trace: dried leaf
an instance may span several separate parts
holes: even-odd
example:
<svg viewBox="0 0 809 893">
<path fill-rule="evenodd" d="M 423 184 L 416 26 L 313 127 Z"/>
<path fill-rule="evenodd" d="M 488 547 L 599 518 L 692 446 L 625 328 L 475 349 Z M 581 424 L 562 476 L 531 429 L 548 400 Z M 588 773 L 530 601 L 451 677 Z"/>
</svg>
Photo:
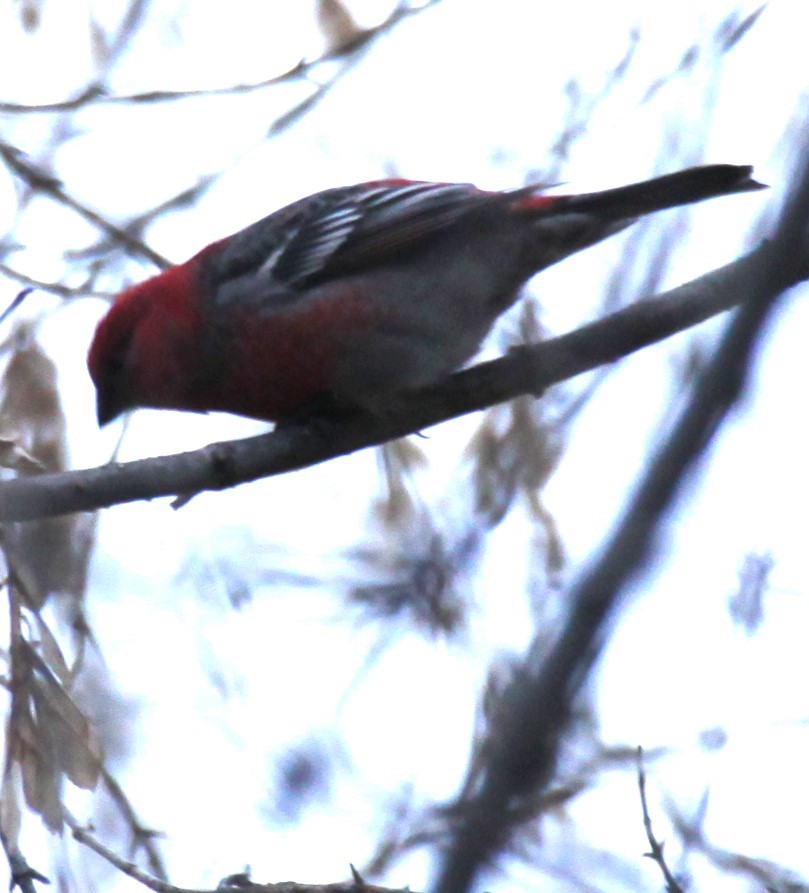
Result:
<svg viewBox="0 0 809 893">
<path fill-rule="evenodd" d="M 20 10 L 21 21 L 25 31 L 31 33 L 37 30 L 40 24 L 42 3 L 41 0 L 23 0 Z"/>
<path fill-rule="evenodd" d="M 100 749 L 87 719 L 54 678 L 41 672 L 37 677 L 32 688 L 33 700 L 36 708 L 38 728 L 51 744 L 56 763 L 73 784 L 86 789 L 93 789 L 97 783 L 101 766 Z"/>
<path fill-rule="evenodd" d="M 318 25 L 327 43 L 328 53 L 338 53 L 347 49 L 356 43 L 365 35 L 366 31 L 357 24 L 353 17 L 340 0 L 318 0 L 316 13 Z"/>
<path fill-rule="evenodd" d="M 65 469 L 66 461 L 65 423 L 57 386 L 57 375 L 55 366 L 36 341 L 31 323 L 23 323 L 16 327 L 11 338 L 13 353 L 0 383 L 3 398 L 0 402 L 0 419 L 5 430 L 14 429 L 17 433 L 16 442 L 46 468 L 53 471 Z"/>
<path fill-rule="evenodd" d="M 500 522 L 512 503 L 514 497 L 516 468 L 513 459 L 513 446 L 507 442 L 507 438 L 498 434 L 494 425 L 500 412 L 496 410 L 486 414 L 486 419 L 471 439 L 464 454 L 475 463 L 472 478 L 475 497 L 475 509 L 486 521 L 488 527 L 492 528 Z"/>
<path fill-rule="evenodd" d="M 384 494 L 376 500 L 372 510 L 378 521 L 387 527 L 400 527 L 414 523 L 418 513 L 423 510 L 422 500 L 414 490 L 412 479 L 414 468 L 423 466 L 426 462 L 423 451 L 409 439 L 403 438 L 383 445 L 377 453 L 384 475 L 386 485 Z"/>
<path fill-rule="evenodd" d="M 46 470 L 44 465 L 24 449 L 15 438 L 0 435 L 0 467 L 11 469 L 26 474 L 33 474 L 40 473 Z"/>
<path fill-rule="evenodd" d="M 25 800 L 29 808 L 40 814 L 48 829 L 60 831 L 63 819 L 62 789 L 64 776 L 80 787 L 91 789 L 96 785 L 101 769 L 100 751 L 88 721 L 30 643 L 19 638 L 12 647 L 13 686 L 11 715 L 8 724 L 8 752 L 10 760 L 19 764 Z"/>
<path fill-rule="evenodd" d="M 17 786 L 14 780 L 15 773 L 13 769 L 5 773 L 0 791 L 0 828 L 7 841 L 7 848 L 11 851 L 16 850 L 21 823 L 21 813 Z"/>
<path fill-rule="evenodd" d="M 56 766 L 53 755 L 48 746 L 49 742 L 41 736 L 31 715 L 27 711 L 18 716 L 16 748 L 16 755 L 21 769 L 24 795 L 26 802 L 30 809 L 42 816 L 44 822 L 51 831 L 57 832 L 61 830 L 63 815 L 63 808 L 61 800 L 62 776 Z"/>
<path fill-rule="evenodd" d="M 91 51 L 94 62 L 97 67 L 102 67 L 108 62 L 110 54 L 109 42 L 104 29 L 95 19 L 91 19 L 90 24 L 90 41 Z"/>
<path fill-rule="evenodd" d="M 0 431 L 7 435 L 0 441 L 0 464 L 22 473 L 65 470 L 67 462 L 66 426 L 57 385 L 56 367 L 36 341 L 32 324 L 20 323 L 11 337 L 12 355 L 0 382 Z M 14 527 L 20 573 L 36 582 L 27 587 L 36 607 L 40 606 L 51 592 L 62 591 L 80 599 L 84 592 L 90 549 L 93 541 L 94 523 L 92 516 L 72 515 Z"/>
<path fill-rule="evenodd" d="M 36 612 L 35 617 L 37 625 L 42 656 L 49 669 L 53 671 L 63 685 L 69 684 L 72 680 L 73 675 L 58 643 L 48 626 L 40 615 Z"/>
</svg>

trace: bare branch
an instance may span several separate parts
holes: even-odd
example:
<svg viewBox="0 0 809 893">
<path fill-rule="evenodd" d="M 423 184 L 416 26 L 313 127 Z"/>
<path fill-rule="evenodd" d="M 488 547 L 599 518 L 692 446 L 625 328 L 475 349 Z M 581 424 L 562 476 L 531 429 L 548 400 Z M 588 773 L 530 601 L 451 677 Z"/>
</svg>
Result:
<svg viewBox="0 0 809 893">
<path fill-rule="evenodd" d="M 322 63 L 350 56 L 365 48 L 404 19 L 437 4 L 441 0 L 427 0 L 419 6 L 412 6 L 403 2 L 379 25 L 368 29 L 358 29 L 355 40 L 312 60 L 303 59 L 286 71 L 257 82 L 204 89 L 176 91 L 168 90 L 157 90 L 121 95 L 108 95 L 104 83 L 92 83 L 73 98 L 56 102 L 31 105 L 12 102 L 0 102 L 0 113 L 23 114 L 35 114 L 73 112 L 90 105 L 151 104 L 226 95 L 236 95 L 254 92 L 295 80 L 305 79 Z"/>
<path fill-rule="evenodd" d="M 155 893 L 205 893 L 205 891 L 191 890 L 178 887 L 150 875 L 143 871 L 131 861 L 124 859 L 107 847 L 92 833 L 90 829 L 83 826 L 65 809 L 65 822 L 70 828 L 74 839 L 91 849 L 124 874 L 136 880 Z"/>
<path fill-rule="evenodd" d="M 735 875 L 750 881 L 753 889 L 758 889 L 772 893 L 805 893 L 807 886 L 806 880 L 791 869 L 769 860 L 752 857 L 712 844 L 702 828 L 702 814 L 696 819 L 685 816 L 678 811 L 673 804 L 669 803 L 667 811 L 675 829 L 687 848 L 704 856 L 711 865 L 726 875 Z M 700 815 L 703 811 L 704 802 L 700 807 Z"/>
<path fill-rule="evenodd" d="M 25 182 L 31 189 L 44 193 L 57 202 L 71 209 L 126 248 L 131 254 L 145 258 L 163 270 L 171 265 L 167 259 L 69 194 L 58 179 L 46 173 L 27 160 L 23 152 L 11 144 L 0 140 L 0 155 L 9 170 Z"/>
<path fill-rule="evenodd" d="M 50 884 L 49 879 L 29 865 L 27 861 L 17 848 L 12 846 L 5 833 L 0 829 L 0 840 L 9 865 L 10 875 L 10 883 L 9 890 L 13 891 L 16 886 L 23 893 L 39 893 L 34 883 Z"/>
<path fill-rule="evenodd" d="M 139 820 L 132 804 L 121 786 L 106 767 L 102 765 L 101 772 L 101 779 L 107 791 L 125 820 L 132 835 L 132 840 L 130 852 L 133 856 L 141 847 L 146 855 L 149 868 L 153 876 L 162 881 L 167 881 L 168 875 L 162 856 L 156 844 L 156 839 L 161 833 L 145 827 Z"/>
<path fill-rule="evenodd" d="M 641 302 L 568 334 L 539 344 L 517 349 L 508 356 L 465 370 L 430 388 L 396 397 L 384 417 L 352 416 L 281 428 L 273 432 L 239 441 L 216 443 L 192 452 L 81 471 L 39 475 L 0 483 L 0 520 L 24 520 L 98 508 L 136 500 L 227 488 L 263 477 L 299 469 L 419 431 L 436 424 L 526 394 L 538 394 L 551 385 L 609 363 L 700 322 L 739 303 L 749 292 L 747 287 L 773 265 L 774 246 L 766 244 L 741 259 L 652 300 Z M 792 272 L 792 265 L 784 264 L 771 288 L 779 290 L 805 275 Z"/>
<path fill-rule="evenodd" d="M 658 864 L 664 879 L 668 893 L 685 893 L 671 872 L 665 860 L 662 843 L 657 840 L 654 834 L 646 794 L 646 777 L 643 762 L 643 749 L 639 747 L 637 753 L 638 784 L 642 808 L 644 827 L 650 847 L 650 852 L 645 854 Z"/>
<path fill-rule="evenodd" d="M 103 844 L 88 828 L 84 827 L 72 816 L 68 814 L 65 818 L 75 839 L 95 852 L 120 871 L 156 893 L 223 893 L 223 891 L 232 891 L 240 893 L 406 893 L 398 888 L 388 888 L 366 883 L 351 865 L 352 881 L 327 884 L 310 884 L 291 882 L 285 882 L 261 884 L 252 882 L 246 872 L 241 872 L 223 880 L 215 890 L 207 890 L 179 887 L 146 874 L 131 862 L 122 858 Z"/>
<path fill-rule="evenodd" d="M 113 293 L 90 291 L 88 287 L 70 287 L 57 282 L 51 282 L 35 279 L 10 267 L 4 263 L 0 263 L 0 272 L 9 278 L 27 287 L 56 295 L 63 298 L 70 299 L 90 296 L 110 299 L 114 297 Z"/>
<path fill-rule="evenodd" d="M 737 9 L 723 20 L 709 37 L 693 43 L 685 50 L 679 61 L 677 68 L 657 78 L 646 91 L 643 102 L 649 101 L 665 86 L 675 78 L 685 73 L 689 73 L 706 54 L 710 53 L 718 57 L 732 50 L 738 43 L 755 25 L 766 8 L 766 3 L 745 18 L 741 18 L 741 14 Z"/>
<path fill-rule="evenodd" d="M 579 696 L 609 636 L 609 622 L 629 581 L 644 569 L 661 523 L 698 458 L 702 455 L 745 388 L 751 361 L 762 336 L 763 327 L 784 287 L 805 274 L 806 221 L 809 216 L 809 167 L 807 163 L 794 198 L 783 216 L 776 239 L 760 251 L 762 265 L 749 267 L 747 279 L 739 284 L 744 303 L 732 321 L 713 358 L 695 386 L 689 404 L 671 434 L 650 463 L 618 527 L 589 572 L 585 573 L 569 595 L 570 613 L 554 645 L 548 650 L 545 629 L 533 642 L 511 684 L 504 693 L 488 737 L 484 741 L 484 766 L 470 766 L 469 794 L 452 808 L 458 822 L 436 886 L 439 893 L 466 893 L 486 863 L 497 855 L 521 819 L 524 800 L 546 789 L 554 778 L 561 742 Z"/>
</svg>

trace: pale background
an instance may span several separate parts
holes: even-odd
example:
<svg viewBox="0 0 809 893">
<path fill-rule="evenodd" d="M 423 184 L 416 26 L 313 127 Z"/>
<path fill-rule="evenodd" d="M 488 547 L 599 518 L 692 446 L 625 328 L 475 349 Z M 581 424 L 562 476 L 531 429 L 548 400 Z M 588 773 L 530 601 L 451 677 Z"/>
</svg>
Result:
<svg viewBox="0 0 809 893">
<path fill-rule="evenodd" d="M 335 881 L 366 862 L 404 789 L 417 807 L 451 799 L 462 779 L 477 701 L 491 658 L 523 649 L 534 623 L 525 587 L 542 584 L 530 555 L 535 529 L 519 501 L 480 545 L 480 558 L 459 585 L 474 602 L 465 633 L 446 640 L 400 621 L 363 620 L 342 596 L 359 580 L 397 579 L 392 557 L 428 549 L 424 535 L 386 532 L 371 509 L 387 487 L 371 451 L 277 479 L 198 497 L 177 513 L 164 501 L 115 507 L 102 513 L 86 606 L 110 678 L 112 721 L 126 745 L 113 768 L 146 825 L 166 833 L 162 848 L 174 883 L 205 887 L 250 863 L 255 880 Z M 545 327 L 560 333 L 598 314 L 606 281 L 622 260 L 639 258 L 621 283 L 622 300 L 643 296 L 646 258 L 658 239 L 678 238 L 654 288 L 670 287 L 735 257 L 761 239 L 790 182 L 790 151 L 799 141 L 807 88 L 806 43 L 809 9 L 801 0 L 775 0 L 733 48 L 717 58 L 716 34 L 759 8 L 744 3 L 442 1 L 392 28 L 309 112 L 271 140 L 269 126 L 313 89 L 305 81 L 248 93 L 137 105 L 91 105 L 71 116 L 0 114 L 3 138 L 50 165 L 71 193 L 112 220 L 127 220 L 210 174 L 223 173 L 195 205 L 163 217 L 143 235 L 153 248 L 176 261 L 292 200 L 328 186 L 387 176 L 466 181 L 493 188 L 551 180 L 578 191 L 611 186 L 701 162 L 750 163 L 773 189 L 666 214 L 544 274 L 532 285 Z M 704 827 L 713 844 L 809 874 L 807 844 L 807 532 L 809 430 L 803 393 L 809 370 L 807 303 L 798 289 L 783 303 L 755 372 L 753 392 L 700 467 L 667 530 L 654 566 L 637 584 L 598 674 L 596 699 L 601 739 L 611 745 L 672 748 L 648 768 L 660 835 L 676 868 L 679 850 L 661 805 L 667 798 L 689 816 L 710 789 Z M 681 405 L 689 357 L 709 348 L 722 324 L 713 323 L 621 362 L 566 434 L 566 454 L 542 496 L 567 550 L 561 581 L 573 579 L 614 522 L 644 460 Z M 156 89 L 195 90 L 261 81 L 325 49 L 308 2 L 153 3 L 109 75 L 109 91 L 119 95 Z M 557 865 L 586 879 L 593 889 L 658 889 L 661 878 L 647 859 L 634 774 L 614 771 L 569 807 L 570 824 L 549 822 L 533 866 L 508 861 L 480 890 L 550 888 Z M 24 32 L 19 2 L 0 5 L 0 99 L 33 104 L 69 98 L 98 75 L 91 34 L 118 26 L 125 3 L 43 3 L 38 29 Z M 39 332 L 59 371 L 74 468 L 108 460 L 121 428 L 97 431 L 83 356 L 104 303 L 36 293 L 22 314 L 44 315 Z M 36 279 L 76 284 L 83 279 L 65 253 L 94 243 L 95 230 L 44 196 L 18 208 L 13 179 L 0 168 L 0 220 L 23 247 L 5 262 Z M 448 541 L 470 524 L 463 452 L 479 418 L 433 429 L 417 445 L 429 462 L 411 482 Z M 118 456 L 123 460 L 174 452 L 263 429 L 246 420 L 141 412 L 132 418 Z M 753 636 L 732 620 L 727 605 L 748 552 L 774 559 L 761 624 Z M 95 857 L 64 850 L 29 817 L 22 849 L 36 867 L 53 878 L 51 860 L 69 859 L 79 889 L 101 870 Z M 383 882 L 422 890 L 430 884 L 435 852 L 419 848 L 393 865 Z M 131 260 L 101 273 L 96 288 L 110 292 L 155 271 Z M 695 889 L 745 889 L 750 884 L 694 859 Z M 285 793 L 282 768 L 314 765 L 316 780 L 300 795 Z M 390 3 L 349 3 L 359 22 L 372 27 L 390 11 Z M 388 551 L 389 567 L 374 568 L 349 552 L 357 546 Z M 605 90 L 635 31 L 638 44 L 624 75 Z M 578 127 L 563 158 L 552 152 L 564 127 Z M 0 303 L 10 302 L 20 285 L 0 276 Z M 78 795 L 73 807 L 83 821 L 94 814 L 89 797 Z M 502 348 L 515 324 L 506 319 L 490 350 Z M 322 82 L 338 63 L 327 63 L 310 76 Z M 136 889 L 133 881 L 116 880 L 114 890 Z"/>
</svg>

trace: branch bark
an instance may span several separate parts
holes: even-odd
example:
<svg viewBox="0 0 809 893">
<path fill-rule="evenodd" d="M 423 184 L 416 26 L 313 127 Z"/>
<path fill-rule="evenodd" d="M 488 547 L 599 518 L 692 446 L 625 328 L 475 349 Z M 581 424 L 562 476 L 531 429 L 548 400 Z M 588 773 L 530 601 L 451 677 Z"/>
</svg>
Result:
<svg viewBox="0 0 809 893">
<path fill-rule="evenodd" d="M 32 520 L 165 496 L 186 496 L 207 490 L 220 490 L 265 477 L 300 469 L 420 431 L 431 426 L 525 394 L 539 395 L 550 386 L 609 363 L 697 324 L 742 302 L 749 293 L 748 284 L 772 267 L 773 246 L 766 243 L 740 259 L 662 295 L 638 303 L 560 337 L 514 350 L 507 356 L 459 372 L 431 388 L 392 397 L 390 410 L 384 417 L 354 416 L 292 426 L 242 440 L 216 443 L 187 453 L 103 466 L 97 468 L 14 479 L 0 484 L 0 522 Z M 780 291 L 809 275 L 807 262 L 775 271 L 772 288 Z M 801 257 L 809 253 L 804 238 Z"/>
<path fill-rule="evenodd" d="M 807 221 L 809 217 L 809 162 L 798 178 L 798 186 L 782 218 L 775 240 L 757 252 L 761 263 L 748 268 L 738 296 L 745 302 L 730 324 L 711 361 L 699 377 L 686 408 L 674 429 L 651 460 L 616 528 L 593 563 L 568 593 L 569 614 L 553 645 L 547 647 L 547 630 L 542 630 L 527 651 L 515 679 L 503 695 L 483 746 L 484 760 L 470 768 L 463 790 L 472 791 L 450 810 L 458 820 L 434 889 L 439 893 L 467 893 L 486 865 L 507 846 L 512 833 L 526 817 L 525 803 L 547 789 L 556 772 L 560 750 L 579 697 L 608 640 L 613 619 L 628 585 L 646 567 L 659 530 L 688 476 L 747 387 L 751 367 L 766 324 L 784 288 L 806 276 Z"/>
</svg>

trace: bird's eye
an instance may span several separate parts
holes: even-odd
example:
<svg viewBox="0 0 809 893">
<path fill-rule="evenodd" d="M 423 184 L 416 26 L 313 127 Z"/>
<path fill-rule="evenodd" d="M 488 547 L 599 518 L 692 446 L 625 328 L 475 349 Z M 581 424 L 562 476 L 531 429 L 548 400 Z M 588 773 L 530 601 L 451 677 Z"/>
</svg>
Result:
<svg viewBox="0 0 809 893">
<path fill-rule="evenodd" d="M 123 352 L 113 352 L 107 357 L 106 364 L 106 374 L 111 378 L 118 378 L 122 373 L 125 363 Z"/>
</svg>

